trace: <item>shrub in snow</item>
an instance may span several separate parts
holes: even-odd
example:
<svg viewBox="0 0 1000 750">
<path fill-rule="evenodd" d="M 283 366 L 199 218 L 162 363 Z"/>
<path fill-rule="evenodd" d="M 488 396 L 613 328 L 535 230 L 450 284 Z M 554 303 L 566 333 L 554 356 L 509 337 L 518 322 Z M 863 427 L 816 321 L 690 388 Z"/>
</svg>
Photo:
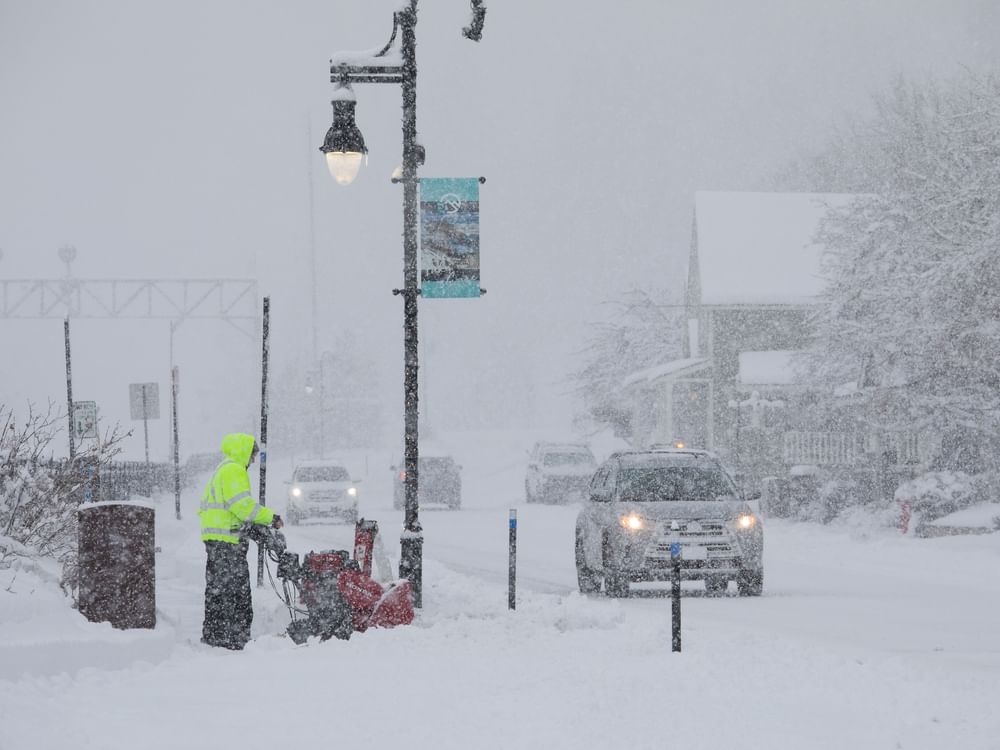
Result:
<svg viewBox="0 0 1000 750">
<path fill-rule="evenodd" d="M 25 420 L 18 426 L 11 410 L 0 404 L 0 567 L 8 566 L 16 558 L 50 558 L 63 564 L 67 583 L 72 586 L 75 565 L 77 532 L 77 510 L 81 500 L 81 467 L 96 462 L 98 466 L 106 464 L 118 453 L 121 435 L 114 431 L 96 444 L 78 451 L 74 461 L 54 459 L 51 454 L 52 441 L 60 434 L 66 418 L 50 405 L 43 414 L 30 406 Z"/>
<path fill-rule="evenodd" d="M 971 505 L 979 499 L 980 495 L 974 478 L 962 472 L 942 471 L 926 473 L 897 487 L 894 497 L 900 503 L 909 502 L 915 520 L 926 522 L 939 518 Z M 914 527 L 918 524 L 911 522 Z"/>
</svg>

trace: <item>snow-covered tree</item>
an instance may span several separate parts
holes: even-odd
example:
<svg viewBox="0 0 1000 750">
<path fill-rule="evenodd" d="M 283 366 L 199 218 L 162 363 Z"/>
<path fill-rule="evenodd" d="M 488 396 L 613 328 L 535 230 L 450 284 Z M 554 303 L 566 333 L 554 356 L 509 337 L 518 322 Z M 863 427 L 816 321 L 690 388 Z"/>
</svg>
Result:
<svg viewBox="0 0 1000 750">
<path fill-rule="evenodd" d="M 847 207 L 829 214 L 818 237 L 827 249 L 824 270 L 829 282 L 824 307 L 816 319 L 816 370 L 832 384 L 859 383 L 865 418 L 877 426 L 902 429 L 930 429 L 943 438 L 946 462 L 957 468 L 978 469 L 976 457 L 985 441 L 1000 433 L 1000 78 L 967 75 L 951 83 L 898 81 L 889 95 L 877 99 L 877 115 L 854 131 L 856 169 L 841 168 L 841 174 L 854 174 L 857 183 L 837 186 L 863 193 Z M 841 143 L 836 152 L 851 154 Z"/>
<path fill-rule="evenodd" d="M 634 288 L 615 300 L 604 303 L 611 313 L 603 321 L 592 325 L 592 333 L 580 355 L 583 364 L 569 376 L 583 409 L 577 421 L 626 429 L 629 409 L 623 398 L 622 382 L 626 376 L 636 371 L 672 360 L 683 356 L 683 309 L 664 292 Z"/>
</svg>

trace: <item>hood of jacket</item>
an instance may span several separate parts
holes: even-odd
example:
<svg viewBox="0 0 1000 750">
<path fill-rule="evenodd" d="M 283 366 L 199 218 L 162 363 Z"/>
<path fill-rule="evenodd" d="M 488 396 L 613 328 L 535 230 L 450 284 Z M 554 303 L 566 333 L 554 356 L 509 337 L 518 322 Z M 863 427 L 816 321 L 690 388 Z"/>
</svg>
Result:
<svg viewBox="0 0 1000 750">
<path fill-rule="evenodd" d="M 243 433 L 233 433 L 225 436 L 222 441 L 221 446 L 221 450 L 226 457 L 241 466 L 245 467 L 249 465 L 249 461 L 255 444 L 255 438 L 251 435 Z"/>
</svg>

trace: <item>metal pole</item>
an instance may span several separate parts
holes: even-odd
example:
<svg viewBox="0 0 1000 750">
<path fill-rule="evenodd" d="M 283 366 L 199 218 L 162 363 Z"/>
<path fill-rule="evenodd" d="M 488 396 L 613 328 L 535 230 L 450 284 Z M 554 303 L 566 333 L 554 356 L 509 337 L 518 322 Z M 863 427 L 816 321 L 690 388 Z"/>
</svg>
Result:
<svg viewBox="0 0 1000 750">
<path fill-rule="evenodd" d="M 510 509 L 509 514 L 509 558 L 508 581 L 508 608 L 514 611 L 516 600 L 516 550 L 517 528 L 517 513 L 516 509 Z"/>
<path fill-rule="evenodd" d="M 68 316 L 64 321 L 65 358 L 66 378 L 68 409 L 68 432 L 69 458 L 72 462 L 75 458 L 74 419 L 74 411 L 72 391 L 71 358 L 70 335 L 70 322 Z"/>
<path fill-rule="evenodd" d="M 152 491 L 152 482 L 149 455 L 148 422 L 147 393 L 146 388 L 146 384 L 141 385 L 144 431 L 145 453 L 145 481 L 147 497 L 151 497 Z"/>
<path fill-rule="evenodd" d="M 680 544 L 675 542 L 671 546 L 672 580 L 672 652 L 681 652 L 681 549 Z"/>
<path fill-rule="evenodd" d="M 178 411 L 179 368 L 173 365 L 171 378 L 173 438 L 174 481 L 175 501 L 176 520 L 181 520 L 181 507 L 180 503 L 181 489 L 179 458 Z"/>
<path fill-rule="evenodd" d="M 317 411 L 319 422 L 319 458 L 325 459 L 325 444 L 326 440 L 325 435 L 325 390 L 324 383 L 325 379 L 324 360 L 323 353 L 319 353 L 319 369 L 318 398 L 319 402 Z"/>
<path fill-rule="evenodd" d="M 415 55 L 416 2 L 412 1 L 409 7 L 398 11 L 402 35 L 403 172 L 404 256 L 403 270 L 404 274 L 404 443 L 405 505 L 404 526 L 401 539 L 400 577 L 408 579 L 412 586 L 414 607 L 422 607 L 422 531 L 418 516 L 418 389 L 417 226 L 418 146 L 416 140 L 416 81 L 417 69 Z"/>
<path fill-rule="evenodd" d="M 319 350 L 318 343 L 318 311 L 317 270 L 314 195 L 313 158 L 308 158 L 309 202 L 309 242 L 311 273 L 311 309 L 312 323 L 311 327 L 312 339 L 312 356 L 316 356 Z M 307 123 L 307 132 L 308 144 L 312 144 L 311 123 Z"/>
<path fill-rule="evenodd" d="M 259 487 L 259 501 L 260 505 L 266 505 L 266 470 L 267 448 L 268 400 L 269 335 L 269 312 L 270 304 L 269 297 L 265 296 L 263 301 L 262 368 L 261 412 L 261 423 L 259 443 L 260 476 Z M 258 559 L 257 582 L 258 587 L 263 586 L 264 570 L 264 548 L 258 544 Z"/>
</svg>

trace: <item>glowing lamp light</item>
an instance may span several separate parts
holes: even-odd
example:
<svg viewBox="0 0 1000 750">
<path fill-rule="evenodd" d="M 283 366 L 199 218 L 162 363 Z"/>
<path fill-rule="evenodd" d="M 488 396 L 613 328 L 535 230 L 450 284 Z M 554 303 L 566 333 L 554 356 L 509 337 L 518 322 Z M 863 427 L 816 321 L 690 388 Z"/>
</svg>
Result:
<svg viewBox="0 0 1000 750">
<path fill-rule="evenodd" d="M 355 121 L 355 113 L 356 101 L 349 85 L 341 84 L 335 89 L 333 102 L 333 121 L 326 135 L 324 142 L 320 149 L 325 155 L 329 171 L 338 184 L 347 185 L 353 182 L 367 153 L 364 139 Z"/>
<path fill-rule="evenodd" d="M 363 156 L 363 152 L 348 152 L 332 151 L 325 154 L 329 172 L 338 184 L 343 185 L 351 184 L 359 172 Z"/>
<path fill-rule="evenodd" d="M 638 531 L 643 529 L 645 525 L 644 520 L 638 515 L 633 513 L 626 516 L 621 517 L 620 522 L 625 529 L 632 531 Z"/>
</svg>

